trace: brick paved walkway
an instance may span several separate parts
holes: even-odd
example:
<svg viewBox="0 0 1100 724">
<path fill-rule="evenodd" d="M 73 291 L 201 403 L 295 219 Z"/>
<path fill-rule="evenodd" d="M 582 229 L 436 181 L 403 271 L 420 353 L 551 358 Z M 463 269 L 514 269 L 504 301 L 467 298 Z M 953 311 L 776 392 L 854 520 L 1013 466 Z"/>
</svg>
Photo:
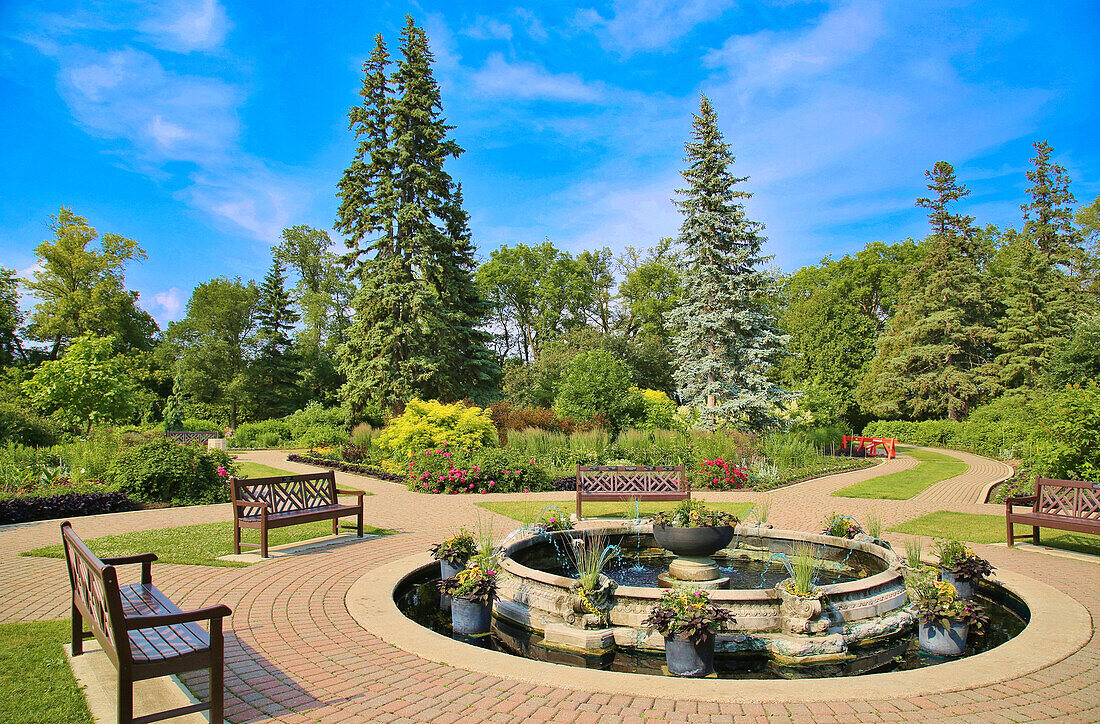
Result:
<svg viewBox="0 0 1100 724">
<path fill-rule="evenodd" d="M 1083 648 L 1062 661 L 1025 677 L 1007 678 L 997 686 L 912 698 L 809 703 L 799 701 L 731 704 L 659 698 L 659 682 L 639 681 L 638 696 L 613 696 L 564 688 L 542 687 L 432 663 L 387 644 L 358 626 L 346 611 L 345 596 L 352 583 L 367 570 L 419 551 L 478 513 L 473 497 L 417 495 L 391 483 L 338 473 L 339 484 L 371 491 L 365 502 L 367 522 L 402 531 L 394 536 L 352 543 L 235 569 L 161 565 L 155 573 L 159 583 L 177 602 L 189 607 L 221 602 L 234 608 L 227 637 L 227 715 L 234 722 L 501 722 L 524 721 L 597 722 L 687 721 L 818 722 L 942 721 L 1024 722 L 1039 721 L 1100 722 L 1100 643 L 1095 634 Z M 67 615 L 65 566 L 60 560 L 19 557 L 17 553 L 58 541 L 56 521 L 0 528 L 0 620 L 48 619 Z M 937 500 L 873 501 L 830 497 L 832 491 L 861 479 L 913 465 L 912 459 L 900 458 L 873 468 L 811 481 L 765 494 L 721 493 L 703 496 L 715 500 L 770 500 L 772 521 L 778 526 L 815 529 L 826 512 L 833 510 L 861 517 L 873 509 L 889 524 L 946 507 Z M 1100 563 L 1059 558 L 1037 552 L 978 546 L 996 566 L 1037 578 L 1070 594 L 1092 612 L 1100 611 Z M 85 538 L 131 530 L 173 526 L 231 518 L 228 506 L 134 512 L 79 519 L 76 528 Z M 303 471 L 309 467 L 286 462 L 280 453 L 258 452 L 247 458 L 288 470 Z M 950 505 L 951 509 L 973 512 L 1000 512 L 1003 508 L 970 502 Z M 968 471 L 973 483 L 990 472 L 977 465 Z M 503 533 L 515 523 L 493 516 Z M 562 498 L 562 494 L 539 494 L 536 499 Z"/>
</svg>

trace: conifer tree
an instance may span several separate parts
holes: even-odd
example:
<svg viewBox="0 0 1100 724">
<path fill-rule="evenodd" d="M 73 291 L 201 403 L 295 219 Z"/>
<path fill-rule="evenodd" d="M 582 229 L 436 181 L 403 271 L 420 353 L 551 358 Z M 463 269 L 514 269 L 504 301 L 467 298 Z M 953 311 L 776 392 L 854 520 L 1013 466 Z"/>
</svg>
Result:
<svg viewBox="0 0 1100 724">
<path fill-rule="evenodd" d="M 1026 190 L 1032 201 L 1020 207 L 1024 214 L 1024 233 L 1029 235 L 1053 267 L 1062 267 L 1068 271 L 1078 269 L 1083 259 L 1083 238 L 1073 224 L 1073 212 L 1071 205 L 1076 201 L 1069 187 L 1070 181 L 1064 167 L 1050 160 L 1054 150 L 1045 140 L 1032 144 L 1037 154 L 1031 160 L 1034 167 L 1025 174 L 1032 185 Z"/>
<path fill-rule="evenodd" d="M 744 424 L 757 430 L 776 423 L 776 408 L 790 400 L 792 396 L 769 380 L 768 374 L 782 352 L 788 338 L 778 333 L 768 300 L 777 292 L 776 278 L 760 267 L 768 258 L 761 255 L 763 225 L 748 219 L 742 201 L 751 194 L 736 187 L 747 179 L 730 173 L 734 158 L 717 126 L 717 116 L 708 98 L 703 95 L 698 114 L 694 116 L 692 138 L 686 145 L 688 167 L 682 173 L 688 188 L 677 192 L 684 198 L 675 201 L 684 216 L 679 239 L 684 248 L 684 293 L 670 316 L 671 325 L 681 330 L 675 338 L 676 371 L 674 376 L 685 404 L 698 408 L 701 424 L 712 430 L 724 424 Z"/>
<path fill-rule="evenodd" d="M 890 322 L 861 391 L 862 405 L 880 417 L 932 418 L 945 416 L 953 420 L 963 419 L 972 406 L 995 391 L 996 384 L 991 367 L 996 332 L 992 320 L 992 308 L 982 280 L 983 248 L 971 217 L 955 213 L 954 204 L 970 192 L 957 182 L 952 165 L 942 160 L 926 173 L 933 196 L 917 199 L 917 205 L 927 209 L 932 232 L 924 243 L 930 246 L 905 283 L 896 314 Z"/>
<path fill-rule="evenodd" d="M 258 354 L 250 370 L 253 409 L 260 418 L 282 416 L 293 411 L 299 401 L 300 366 L 291 348 L 292 342 L 290 333 L 300 316 L 291 306 L 290 296 L 285 284 L 284 266 L 276 257 L 260 288 L 256 305 Z"/>
<path fill-rule="evenodd" d="M 441 94 L 431 68 L 433 59 L 426 34 L 409 16 L 401 35 L 401 55 L 392 74 L 383 38 L 377 36 L 375 49 L 364 67 L 363 103 L 349 112 L 350 126 L 360 140 L 356 156 L 340 183 L 341 203 L 336 228 L 348 236 L 350 274 L 361 285 L 353 302 L 355 316 L 340 361 L 347 380 L 343 394 L 350 404 L 353 417 L 378 416 L 414 397 L 453 399 L 472 395 L 481 397 L 495 378 L 496 364 L 486 345 L 487 336 L 476 328 L 488 311 L 473 282 L 473 253 L 460 191 L 444 168 L 445 161 L 462 153 L 442 115 Z"/>
</svg>

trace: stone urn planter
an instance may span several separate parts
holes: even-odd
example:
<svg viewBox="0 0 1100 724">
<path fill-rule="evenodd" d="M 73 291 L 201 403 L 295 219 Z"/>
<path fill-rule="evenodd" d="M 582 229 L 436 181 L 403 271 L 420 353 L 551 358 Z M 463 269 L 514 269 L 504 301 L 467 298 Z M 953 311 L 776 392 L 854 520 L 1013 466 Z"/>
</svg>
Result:
<svg viewBox="0 0 1100 724">
<path fill-rule="evenodd" d="M 824 610 L 823 593 L 817 588 L 811 595 L 805 596 L 794 593 L 789 586 L 791 579 L 787 579 L 776 586 L 775 590 L 780 598 L 781 627 L 785 634 L 813 635 L 825 633 L 830 628 L 830 620 L 823 615 Z"/>
<path fill-rule="evenodd" d="M 964 652 L 969 628 L 968 624 L 958 621 L 952 621 L 950 627 L 946 627 L 937 622 L 919 622 L 919 646 L 923 651 L 942 656 L 958 656 Z"/>
<path fill-rule="evenodd" d="M 706 527 L 688 527 L 655 525 L 653 527 L 653 534 L 658 545 L 681 557 L 707 557 L 728 546 L 734 535 L 734 528 L 730 526 Z"/>
<path fill-rule="evenodd" d="M 617 584 L 605 575 L 601 574 L 599 578 L 599 584 L 595 591 L 583 592 L 577 584 L 572 590 L 572 616 L 565 617 L 569 624 L 582 628 L 598 628 L 606 625 L 609 611 L 613 603 L 614 592 Z"/>
<path fill-rule="evenodd" d="M 488 633 L 491 625 L 492 601 L 459 597 L 452 597 L 451 602 L 451 612 L 452 628 L 455 634 L 476 635 Z"/>
<path fill-rule="evenodd" d="M 439 559 L 440 569 L 440 575 L 441 579 L 453 578 L 464 568 L 465 562 L 460 565 L 456 565 L 445 559 Z"/>
<path fill-rule="evenodd" d="M 669 673 L 676 676 L 698 678 L 706 677 L 714 673 L 714 661 L 715 639 L 714 634 L 710 634 L 698 642 L 694 642 L 689 639 L 674 637 L 664 637 L 665 647 L 666 663 Z"/>
<path fill-rule="evenodd" d="M 941 580 L 951 584 L 955 589 L 957 596 L 963 599 L 967 599 L 973 597 L 973 581 L 959 578 L 955 572 L 941 568 Z"/>
</svg>

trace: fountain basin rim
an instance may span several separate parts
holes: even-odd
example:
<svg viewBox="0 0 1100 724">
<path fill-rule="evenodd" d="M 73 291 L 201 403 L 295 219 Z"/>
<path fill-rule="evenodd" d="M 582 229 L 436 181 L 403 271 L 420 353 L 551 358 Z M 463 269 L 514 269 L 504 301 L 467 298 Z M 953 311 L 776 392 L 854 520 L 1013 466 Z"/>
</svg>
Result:
<svg viewBox="0 0 1100 724">
<path fill-rule="evenodd" d="M 871 674 L 829 679 L 737 681 L 735 686 L 724 680 L 695 680 L 661 677 L 662 698 L 716 702 L 805 701 L 836 701 L 863 699 L 909 698 L 984 687 L 1021 678 L 1048 667 L 1080 650 L 1092 638 L 1092 620 L 1088 610 L 1072 597 L 1048 584 L 1001 567 L 996 581 L 1022 599 L 1030 609 L 1030 623 L 1018 636 L 994 649 L 965 659 L 913 671 Z M 359 626 L 393 646 L 429 661 L 490 676 L 539 685 L 607 694 L 637 696 L 638 686 L 646 683 L 638 674 L 583 669 L 524 659 L 493 651 L 479 650 L 476 657 L 470 655 L 470 646 L 432 631 L 405 617 L 394 602 L 394 592 L 407 580 L 438 565 L 427 553 L 419 553 L 376 567 L 355 580 L 345 596 L 346 609 Z"/>
<path fill-rule="evenodd" d="M 857 541 L 801 531 L 738 525 L 735 535 L 774 538 L 851 549 L 869 554 L 885 561 L 887 566 L 886 570 L 858 580 L 820 586 L 823 595 L 837 595 L 854 592 L 890 583 L 902 578 L 899 567 L 900 559 L 893 551 L 868 541 Z M 538 543 L 547 535 L 574 538 L 586 532 L 596 530 L 605 533 L 647 533 L 652 531 L 652 524 L 627 525 L 620 523 L 614 523 L 605 527 L 587 526 L 582 529 L 575 529 L 542 534 L 533 534 L 517 540 L 504 549 L 503 569 L 513 575 L 552 586 L 570 589 L 575 583 L 576 579 L 534 569 L 517 562 L 512 556 L 515 552 Z M 779 595 L 772 589 L 715 589 L 708 592 L 713 601 L 751 601 L 774 602 L 779 600 Z M 656 587 L 618 586 L 617 595 L 637 598 L 658 600 L 665 590 Z"/>
</svg>

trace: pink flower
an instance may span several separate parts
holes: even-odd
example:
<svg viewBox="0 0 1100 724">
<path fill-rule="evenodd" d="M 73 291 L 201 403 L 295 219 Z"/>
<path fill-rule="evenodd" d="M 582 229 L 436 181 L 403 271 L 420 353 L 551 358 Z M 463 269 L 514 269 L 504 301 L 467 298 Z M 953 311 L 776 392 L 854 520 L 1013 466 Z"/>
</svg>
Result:
<svg viewBox="0 0 1100 724">
<path fill-rule="evenodd" d="M 228 472 L 223 466 L 219 466 L 217 469 L 217 473 L 219 477 L 224 477 L 228 476 Z"/>
<path fill-rule="evenodd" d="M 489 484 L 491 486 L 495 486 L 495 481 L 490 481 Z"/>
</svg>

